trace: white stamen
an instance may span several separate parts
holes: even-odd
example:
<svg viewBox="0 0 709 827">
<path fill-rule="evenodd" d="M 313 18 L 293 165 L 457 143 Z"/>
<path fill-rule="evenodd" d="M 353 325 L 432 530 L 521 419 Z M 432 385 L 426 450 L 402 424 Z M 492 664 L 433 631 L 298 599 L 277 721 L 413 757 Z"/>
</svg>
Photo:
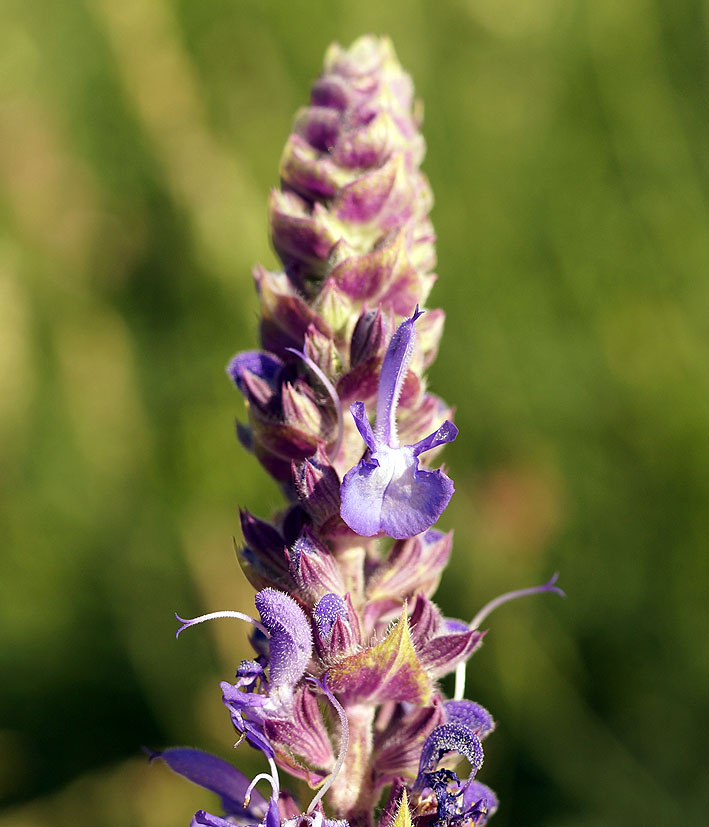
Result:
<svg viewBox="0 0 709 827">
<path fill-rule="evenodd" d="M 271 786 L 272 792 L 272 796 L 277 802 L 280 794 L 280 783 L 277 768 L 273 759 L 268 757 L 269 766 L 272 773 L 261 773 L 254 777 L 247 789 L 244 799 L 244 808 L 248 807 L 251 799 L 251 795 L 256 784 L 262 780 L 268 780 Z"/>
<path fill-rule="evenodd" d="M 191 626 L 213 619 L 224 618 L 233 618 L 242 620 L 251 624 L 260 630 L 266 637 L 270 638 L 270 633 L 263 624 L 247 615 L 236 611 L 220 611 L 206 614 L 190 619 L 181 618 L 176 612 L 175 617 L 183 624 L 176 633 L 176 637 L 179 637 L 180 633 Z"/>
</svg>

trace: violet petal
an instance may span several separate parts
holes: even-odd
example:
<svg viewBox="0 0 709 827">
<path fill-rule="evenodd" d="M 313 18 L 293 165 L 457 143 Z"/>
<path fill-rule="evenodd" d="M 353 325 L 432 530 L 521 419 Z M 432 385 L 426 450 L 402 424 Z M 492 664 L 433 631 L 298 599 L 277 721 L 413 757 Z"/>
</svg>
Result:
<svg viewBox="0 0 709 827">
<path fill-rule="evenodd" d="M 452 480 L 440 470 L 426 471 L 418 469 L 418 460 L 414 458 L 411 464 L 406 464 L 398 476 L 393 477 L 386 490 L 381 509 L 381 530 L 387 535 L 396 539 L 402 539 L 416 535 L 431 527 L 439 518 L 447 506 L 454 492 L 454 486 Z"/>
<path fill-rule="evenodd" d="M 233 827 L 234 822 L 225 819 L 206 812 L 207 811 L 199 810 L 194 816 L 189 827 Z"/>
<path fill-rule="evenodd" d="M 411 446 L 414 456 L 418 456 L 422 453 L 444 444 L 449 443 L 455 440 L 459 432 L 457 427 L 447 419 L 436 431 L 418 442 Z"/>
<path fill-rule="evenodd" d="M 269 680 L 271 685 L 275 687 L 288 685 L 293 686 L 303 675 L 310 659 L 312 651 L 312 638 L 309 623 L 303 611 L 291 597 L 282 592 L 268 588 L 256 593 L 255 604 L 260 614 L 262 623 L 270 631 L 269 645 Z"/>
<path fill-rule="evenodd" d="M 464 812 L 468 812 L 474 808 L 482 812 L 473 823 L 478 827 L 482 827 L 498 808 L 499 803 L 496 794 L 486 785 L 476 780 L 472 780 L 465 786 L 463 795 L 462 804 Z"/>
<path fill-rule="evenodd" d="M 418 468 L 418 461 L 410 447 L 393 448 L 382 446 L 368 460 L 363 460 L 345 475 L 341 488 L 341 516 L 351 529 L 362 536 L 372 536 L 382 532 L 395 539 L 405 539 L 423 532 L 435 523 L 447 506 L 454 491 L 453 481 L 440 470 L 426 471 Z"/>
<path fill-rule="evenodd" d="M 151 756 L 151 761 L 157 758 L 161 759 L 175 772 L 195 783 L 219 795 L 223 809 L 229 813 L 244 813 L 243 801 L 250 782 L 246 776 L 230 764 L 218 757 L 197 749 L 177 747 L 165 750 Z M 247 812 L 259 821 L 265 811 L 266 802 L 261 794 L 255 791 L 252 796 Z"/>
<path fill-rule="evenodd" d="M 377 446 L 372 428 L 367 415 L 364 403 L 360 401 L 355 401 L 350 407 L 351 412 L 356 426 L 366 445 L 372 452 L 376 451 Z"/>
<path fill-rule="evenodd" d="M 402 323 L 392 336 L 384 358 L 380 376 L 377 406 L 376 434 L 377 440 L 394 448 L 398 445 L 396 438 L 396 409 L 403 383 L 413 351 L 415 339 L 415 321 L 423 313 L 417 308 L 413 315 Z"/>
<path fill-rule="evenodd" d="M 456 723 L 465 725 L 475 733 L 481 739 L 494 730 L 495 723 L 490 713 L 478 703 L 466 700 L 452 700 L 444 702 L 444 710 L 447 723 Z"/>
<path fill-rule="evenodd" d="M 466 758 L 471 763 L 473 774 L 481 767 L 483 760 L 483 751 L 478 737 L 465 725 L 458 723 L 446 723 L 433 730 L 426 740 L 422 749 L 418 778 L 416 782 L 416 788 L 422 790 L 427 784 L 427 776 L 434 772 L 441 758 L 448 752 L 455 752 Z"/>
</svg>

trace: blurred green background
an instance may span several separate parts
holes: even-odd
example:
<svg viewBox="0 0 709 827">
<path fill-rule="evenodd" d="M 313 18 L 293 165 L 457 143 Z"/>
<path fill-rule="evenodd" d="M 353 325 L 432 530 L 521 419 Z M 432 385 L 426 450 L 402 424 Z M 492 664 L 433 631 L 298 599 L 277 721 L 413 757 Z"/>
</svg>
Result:
<svg viewBox="0 0 709 827">
<path fill-rule="evenodd" d="M 708 6 L 698 0 L 440 0 L 333 2 L 203 0 L 3 0 L 0 29 L 0 486 L 0 826 L 181 826 L 211 797 L 143 759 L 139 745 L 195 744 L 229 757 L 233 738 L 217 687 L 247 650 L 238 624 L 209 624 L 175 642 L 173 610 L 187 615 L 227 607 L 248 609 L 252 598 L 230 550 L 240 504 L 265 518 L 280 502 L 278 491 L 234 440 L 232 422 L 244 409 L 222 368 L 234 351 L 255 346 L 256 306 L 249 269 L 257 261 L 275 264 L 267 239 L 266 201 L 294 112 L 304 103 L 329 41 L 348 43 L 364 32 L 389 33 L 425 104 L 426 169 L 435 190 L 440 279 L 430 302 L 448 313 L 447 329 L 430 386 L 456 406 L 461 438 L 445 453 L 458 491 L 442 523 L 456 530 L 454 557 L 437 598 L 448 614 L 467 617 L 500 591 L 541 582 L 558 569 L 569 600 L 544 597 L 509 605 L 492 616 L 486 645 L 470 664 L 468 694 L 492 710 L 499 722 L 481 774 L 503 800 L 493 824 L 556 827 L 706 825 L 709 797 L 706 738 L 709 731 L 709 209 Z M 254 759 L 245 746 L 236 760 Z"/>
</svg>

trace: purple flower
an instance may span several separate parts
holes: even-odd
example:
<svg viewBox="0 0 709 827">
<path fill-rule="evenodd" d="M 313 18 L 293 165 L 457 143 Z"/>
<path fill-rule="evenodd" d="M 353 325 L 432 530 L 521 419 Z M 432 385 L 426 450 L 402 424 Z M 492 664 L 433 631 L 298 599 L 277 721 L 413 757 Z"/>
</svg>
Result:
<svg viewBox="0 0 709 827">
<path fill-rule="evenodd" d="M 418 455 L 457 438 L 458 430 L 448 419 L 433 433 L 412 445 L 399 446 L 396 428 L 396 409 L 415 341 L 415 323 L 422 313 L 417 307 L 413 315 L 402 323 L 392 337 L 382 365 L 378 391 L 376 425 L 373 432 L 363 402 L 352 403 L 351 410 L 356 425 L 368 448 L 367 456 L 345 474 L 341 489 L 341 516 L 351 529 L 362 536 L 387 535 L 396 539 L 405 539 L 423 532 L 434 524 L 448 504 L 454 491 L 453 482 L 441 470 L 427 471 L 419 468 Z"/>
<path fill-rule="evenodd" d="M 491 729 L 493 725 L 489 713 L 477 704 L 465 702 L 446 710 L 447 723 L 435 728 L 426 739 L 422 749 L 418 775 L 414 788 L 419 793 L 429 789 L 436 799 L 436 818 L 434 824 L 438 827 L 457 827 L 466 823 L 479 827 L 484 824 L 497 807 L 497 798 L 489 788 L 474 779 L 483 761 L 483 751 L 480 741 Z M 471 772 L 468 779 L 462 782 L 454 771 L 445 768 L 437 769 L 440 759 L 450 752 L 457 753 L 468 760 L 471 766 Z"/>
</svg>

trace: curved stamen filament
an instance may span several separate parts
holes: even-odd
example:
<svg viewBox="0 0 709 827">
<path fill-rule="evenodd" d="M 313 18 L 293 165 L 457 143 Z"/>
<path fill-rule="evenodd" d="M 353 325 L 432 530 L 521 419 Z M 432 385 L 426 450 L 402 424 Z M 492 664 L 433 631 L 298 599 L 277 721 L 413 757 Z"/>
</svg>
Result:
<svg viewBox="0 0 709 827">
<path fill-rule="evenodd" d="M 242 620 L 247 622 L 259 629 L 267 638 L 270 638 L 270 633 L 263 624 L 247 615 L 236 611 L 220 611 L 206 614 L 190 619 L 181 618 L 176 612 L 175 616 L 183 625 L 176 631 L 176 637 L 179 637 L 180 633 L 191 626 L 210 620 L 221 618 L 233 618 Z"/>
<path fill-rule="evenodd" d="M 313 812 L 323 797 L 327 792 L 333 783 L 343 766 L 347 751 L 349 742 L 349 727 L 345 711 L 341 704 L 327 687 L 326 683 L 327 675 L 324 675 L 322 682 L 314 678 L 307 679 L 319 686 L 335 709 L 339 717 L 341 724 L 341 742 L 339 754 L 331 773 L 320 788 L 310 803 L 306 812 L 309 813 Z"/>
<path fill-rule="evenodd" d="M 539 586 L 516 590 L 502 594 L 490 601 L 481 608 L 469 624 L 471 629 L 477 629 L 484 620 L 498 607 L 514 599 L 546 592 L 554 592 L 562 597 L 566 596 L 563 590 L 555 585 L 558 577 L 557 571 L 548 582 Z M 454 700 L 460 700 L 464 697 L 466 674 L 466 661 L 462 661 L 456 668 L 455 677 L 455 683 Z"/>
<path fill-rule="evenodd" d="M 501 595 L 488 602 L 475 616 L 470 623 L 471 629 L 477 629 L 482 622 L 496 609 L 505 603 L 518 598 L 537 594 L 545 592 L 554 592 L 563 597 L 566 596 L 562 589 L 555 585 L 558 578 L 558 573 L 555 573 L 548 582 L 539 586 L 527 588 L 509 592 Z"/>
<path fill-rule="evenodd" d="M 252 792 L 258 782 L 262 780 L 268 780 L 271 786 L 273 800 L 278 801 L 280 790 L 280 782 L 277 768 L 273 759 L 269 758 L 268 760 L 271 773 L 261 773 L 254 777 L 247 789 L 245 794 L 243 807 L 246 808 L 249 806 Z"/>
<path fill-rule="evenodd" d="M 310 368 L 327 390 L 328 394 L 332 400 L 335 407 L 337 419 L 337 436 L 335 441 L 328 453 L 331 459 L 334 459 L 338 454 L 343 438 L 343 426 L 342 403 L 335 387 L 327 376 L 314 361 L 303 352 L 290 347 L 285 349 L 299 357 Z"/>
</svg>

